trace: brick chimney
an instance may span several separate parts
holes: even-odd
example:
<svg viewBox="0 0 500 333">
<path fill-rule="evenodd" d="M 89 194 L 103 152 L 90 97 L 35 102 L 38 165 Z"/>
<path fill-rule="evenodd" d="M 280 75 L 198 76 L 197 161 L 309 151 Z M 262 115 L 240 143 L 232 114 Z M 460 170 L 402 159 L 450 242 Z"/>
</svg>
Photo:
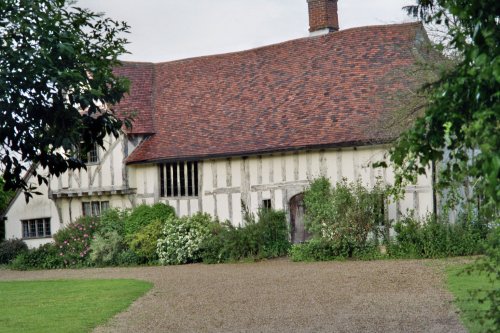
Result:
<svg viewBox="0 0 500 333">
<path fill-rule="evenodd" d="M 309 18 L 309 31 L 311 36 L 315 36 L 320 35 L 339 30 L 338 16 L 337 11 L 337 0 L 307 0 L 308 4 Z"/>
</svg>

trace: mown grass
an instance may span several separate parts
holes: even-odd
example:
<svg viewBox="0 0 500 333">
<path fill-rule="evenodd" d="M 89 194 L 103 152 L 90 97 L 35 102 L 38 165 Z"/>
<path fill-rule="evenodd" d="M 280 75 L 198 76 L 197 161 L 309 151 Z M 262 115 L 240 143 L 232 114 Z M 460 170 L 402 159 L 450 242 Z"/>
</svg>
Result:
<svg viewBox="0 0 500 333">
<path fill-rule="evenodd" d="M 491 324 L 487 322 L 483 325 L 478 318 L 478 313 L 485 310 L 491 306 L 489 302 L 480 303 L 477 301 L 477 297 L 472 297 L 470 292 L 481 290 L 492 290 L 492 288 L 500 288 L 500 285 L 492 285 L 486 274 L 481 274 L 476 271 L 472 271 L 470 274 L 465 272 L 467 265 L 454 265 L 446 268 L 448 290 L 449 289 L 455 297 L 455 304 L 460 310 L 460 318 L 464 324 L 471 333 L 478 333 L 487 331 Z M 484 292 L 478 294 L 484 296 Z"/>
<path fill-rule="evenodd" d="M 111 317 L 127 308 L 132 302 L 151 288 L 152 284 L 147 282 L 134 280 L 62 280 L 40 281 L 16 281 L 0 282 L 0 332 L 89 332 L 95 327 L 106 322 Z"/>
</svg>

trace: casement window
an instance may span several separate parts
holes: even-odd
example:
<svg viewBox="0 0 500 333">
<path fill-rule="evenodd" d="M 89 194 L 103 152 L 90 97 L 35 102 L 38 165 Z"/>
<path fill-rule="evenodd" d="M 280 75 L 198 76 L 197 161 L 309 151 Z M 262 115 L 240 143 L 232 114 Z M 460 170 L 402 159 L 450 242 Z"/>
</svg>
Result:
<svg viewBox="0 0 500 333">
<path fill-rule="evenodd" d="M 99 161 L 99 148 L 97 144 L 98 143 L 94 143 L 88 152 L 86 152 L 80 149 L 79 152 L 79 158 L 80 158 L 82 162 L 89 164 L 94 163 L 98 163 Z"/>
<path fill-rule="evenodd" d="M 50 237 L 51 233 L 50 218 L 41 218 L 37 219 L 21 220 L 22 226 L 22 234 L 24 239 L 31 238 L 39 238 Z"/>
<path fill-rule="evenodd" d="M 198 196 L 198 162 L 177 162 L 161 164 L 159 165 L 160 171 L 160 180 L 161 184 L 160 189 L 162 197 L 185 197 Z"/>
<path fill-rule="evenodd" d="M 83 216 L 93 216 L 97 217 L 99 216 L 105 211 L 109 209 L 109 201 L 92 201 L 88 202 L 82 202 L 82 208 Z"/>
</svg>

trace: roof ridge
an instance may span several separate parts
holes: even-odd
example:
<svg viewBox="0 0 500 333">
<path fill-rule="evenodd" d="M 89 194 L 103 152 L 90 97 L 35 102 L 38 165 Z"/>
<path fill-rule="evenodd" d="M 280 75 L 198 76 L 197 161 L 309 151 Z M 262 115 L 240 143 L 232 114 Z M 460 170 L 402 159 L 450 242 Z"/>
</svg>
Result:
<svg viewBox="0 0 500 333">
<path fill-rule="evenodd" d="M 221 56 L 237 55 L 264 49 L 287 44 L 303 40 L 313 39 L 328 38 L 335 35 L 337 36 L 348 32 L 369 29 L 388 27 L 409 26 L 416 25 L 422 25 L 421 21 L 413 21 L 411 22 L 396 23 L 386 24 L 370 25 L 358 27 L 354 27 L 329 33 L 327 34 L 316 36 L 307 36 L 284 41 L 261 46 L 243 50 L 220 53 L 190 57 L 172 60 L 156 62 L 124 61 L 122 62 L 126 63 L 149 64 L 153 64 L 154 66 L 182 62 L 209 58 L 213 58 Z"/>
</svg>

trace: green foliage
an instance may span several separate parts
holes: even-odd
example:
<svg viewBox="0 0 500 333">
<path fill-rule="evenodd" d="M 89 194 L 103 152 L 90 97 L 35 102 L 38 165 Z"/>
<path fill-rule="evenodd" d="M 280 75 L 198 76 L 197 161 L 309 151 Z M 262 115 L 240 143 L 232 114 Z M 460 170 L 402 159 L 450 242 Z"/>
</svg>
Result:
<svg viewBox="0 0 500 333">
<path fill-rule="evenodd" d="M 96 234 L 90 245 L 90 258 L 93 263 L 99 266 L 112 266 L 120 264 L 121 254 L 126 248 L 123 237 L 115 231 L 111 231 L 109 232 Z"/>
<path fill-rule="evenodd" d="M 335 244 L 334 242 L 323 239 L 312 239 L 306 242 L 299 244 L 293 244 L 289 251 L 289 254 L 292 261 L 326 261 L 345 258 L 348 254 L 348 251 L 340 246 Z"/>
<path fill-rule="evenodd" d="M 445 220 L 441 221 L 430 215 L 422 222 L 414 218 L 410 214 L 403 217 L 399 222 L 395 224 L 396 238 L 396 242 L 392 243 L 389 248 L 389 254 L 394 257 L 413 258 L 435 258 L 455 256 L 462 256 L 482 253 L 485 235 L 481 225 L 464 220 L 451 224 Z"/>
<path fill-rule="evenodd" d="M 14 196 L 15 192 L 10 190 L 5 190 L 4 187 L 5 182 L 1 176 L 0 177 L 0 216 L 3 214 L 13 196 Z M 0 220 L 0 243 L 5 237 L 5 222 Z"/>
<path fill-rule="evenodd" d="M 450 46 L 458 53 L 457 65 L 447 71 L 442 73 L 437 81 L 423 88 L 427 91 L 430 97 L 424 116 L 418 119 L 412 128 L 400 138 L 391 152 L 391 160 L 396 166 L 396 184 L 401 186 L 417 174 L 425 173 L 425 168 L 432 162 L 440 162 L 441 170 L 437 178 L 440 188 L 461 187 L 466 183 L 472 184 L 473 193 L 467 198 L 482 197 L 481 213 L 495 220 L 498 215 L 500 188 L 500 140 L 499 136 L 500 94 L 500 32 L 498 20 L 500 5 L 497 0 L 476 0 L 472 1 L 452 0 L 418 0 L 417 5 L 408 7 L 409 12 L 421 18 L 426 22 L 444 26 L 444 30 L 448 32 Z"/>
<path fill-rule="evenodd" d="M 20 239 L 9 239 L 0 243 L 0 264 L 7 264 L 11 261 L 18 255 L 23 252 L 27 252 L 28 248 L 25 242 Z"/>
<path fill-rule="evenodd" d="M 118 57 L 126 51 L 124 47 L 127 42 L 123 37 L 129 28 L 126 23 L 114 21 L 99 14 L 78 7 L 69 8 L 70 0 L 2 0 L 0 4 L 0 60 L 0 143 L 5 149 L 0 149 L 0 159 L 3 166 L 6 189 L 23 189 L 29 198 L 31 188 L 22 177 L 27 164 L 43 166 L 52 175 L 57 176 L 69 169 L 85 168 L 84 162 L 76 157 L 75 146 L 87 152 L 96 143 L 103 147 L 103 140 L 108 133 L 118 137 L 123 124 L 113 112 L 102 112 L 102 105 L 111 106 L 119 102 L 128 88 L 128 80 L 113 75 L 113 69 L 119 65 Z M 47 177 L 32 169 L 39 183 L 48 182 Z M 12 151 L 18 151 L 19 155 L 8 153 Z M 128 118 L 124 123 L 129 124 Z"/>
<path fill-rule="evenodd" d="M 136 233 L 142 228 L 147 225 L 157 220 L 164 221 L 175 215 L 175 210 L 170 206 L 162 203 L 158 203 L 151 206 L 145 205 L 141 205 L 134 208 L 130 214 L 125 218 L 125 235 L 130 236 Z"/>
<path fill-rule="evenodd" d="M 496 231 L 500 226 L 499 211 L 500 182 L 500 133 L 499 129 L 500 101 L 500 31 L 499 24 L 500 2 L 496 0 L 417 0 L 417 5 L 408 7 L 408 12 L 428 23 L 441 25 L 448 34 L 450 45 L 458 54 L 457 65 L 451 69 L 443 72 L 435 83 L 424 87 L 430 97 L 424 116 L 417 120 L 413 128 L 403 135 L 391 151 L 391 159 L 396 167 L 396 185 L 402 187 L 417 174 L 422 174 L 431 162 L 438 162 L 441 167 L 437 178 L 439 186 L 444 189 L 464 188 L 465 198 L 461 197 L 461 201 L 470 201 L 480 199 L 481 205 L 478 214 L 490 222 Z M 499 265 L 494 252 L 487 251 L 486 264 L 477 266 L 479 270 L 490 271 L 490 263 Z M 492 318 L 500 318 L 499 295 L 491 294 L 497 300 L 491 303 L 489 314 Z M 500 274 L 495 274 L 493 278 L 500 282 Z M 494 232 L 493 237 L 500 237 Z M 447 204 L 452 205 L 452 199 Z"/>
<path fill-rule="evenodd" d="M 130 214 L 130 210 L 122 210 L 115 208 L 113 209 L 109 209 L 104 212 L 100 217 L 99 232 L 103 233 L 103 234 L 112 232 L 116 232 L 120 235 L 125 237 L 125 221 Z"/>
<path fill-rule="evenodd" d="M 136 253 L 129 249 L 127 249 L 123 251 L 118 255 L 118 264 L 121 266 L 130 266 L 137 265 L 143 263 L 143 260 Z"/>
<path fill-rule="evenodd" d="M 228 222 L 220 224 L 211 224 L 210 235 L 201 245 L 203 262 L 208 263 L 218 263 L 230 261 L 236 261 L 244 259 L 253 259 L 272 258 L 286 255 L 290 244 L 288 240 L 289 236 L 285 213 L 281 211 L 276 211 L 267 209 L 263 209 L 258 212 L 257 220 L 250 214 L 246 214 L 246 224 L 242 227 L 235 227 Z"/>
<path fill-rule="evenodd" d="M 4 188 L 5 183 L 4 179 L 0 176 L 0 215 L 3 213 L 9 203 L 11 199 L 14 195 L 15 193 L 14 191 L 6 190 Z M 4 238 L 3 234 L 0 234 L 0 241 Z"/>
<path fill-rule="evenodd" d="M 379 185 L 370 190 L 364 187 L 359 180 L 349 184 L 345 178 L 332 187 L 329 180 L 323 177 L 313 181 L 304 196 L 305 209 L 305 225 L 315 238 L 334 243 L 337 248 L 346 249 L 350 257 L 355 250 L 365 247 L 368 235 L 372 231 L 377 241 L 381 227 L 385 226 L 383 210 L 385 190 Z"/>
<path fill-rule="evenodd" d="M 63 266 L 64 262 L 58 248 L 52 243 L 41 245 L 41 246 L 37 248 L 22 252 L 10 263 L 10 268 L 18 270 L 43 269 L 50 269 L 59 268 Z"/>
<path fill-rule="evenodd" d="M 128 308 L 133 301 L 151 289 L 152 284 L 144 281 L 117 279 L 108 280 L 71 280 L 29 281 L 0 281 L 0 321 L 2 325 L 0 329 L 2 333 L 15 333 L 19 332 L 28 333 L 80 333 L 91 332 L 97 326 L 105 323 L 116 314 Z"/>
<path fill-rule="evenodd" d="M 61 258 L 65 266 L 84 266 L 89 264 L 90 245 L 95 233 L 97 232 L 99 226 L 99 222 L 98 218 L 92 217 L 80 217 L 80 218 L 61 229 L 53 236 L 57 248 L 61 255 Z"/>
<path fill-rule="evenodd" d="M 209 236 L 210 226 L 214 222 L 208 214 L 198 213 L 190 217 L 177 217 L 172 215 L 165 221 L 162 233 L 162 237 L 158 239 L 157 248 L 157 252 L 160 263 L 165 264 L 182 264 L 192 262 L 200 261 L 200 246 L 205 239 Z"/>
<path fill-rule="evenodd" d="M 157 241 L 161 238 L 163 230 L 163 221 L 158 219 L 152 223 L 148 224 L 142 228 L 132 236 L 128 242 L 130 248 L 142 261 L 149 262 L 153 262 L 158 260 L 157 249 Z"/>
</svg>

